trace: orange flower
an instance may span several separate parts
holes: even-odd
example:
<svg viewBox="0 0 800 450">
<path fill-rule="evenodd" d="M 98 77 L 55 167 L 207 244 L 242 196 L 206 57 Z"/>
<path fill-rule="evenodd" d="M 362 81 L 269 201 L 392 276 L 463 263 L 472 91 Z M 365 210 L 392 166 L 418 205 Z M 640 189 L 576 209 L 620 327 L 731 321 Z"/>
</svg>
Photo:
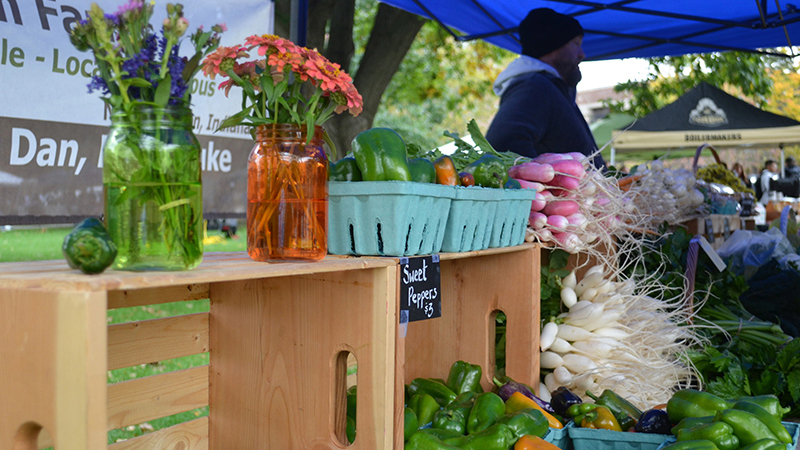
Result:
<svg viewBox="0 0 800 450">
<path fill-rule="evenodd" d="M 346 84 L 351 82 L 351 78 L 341 70 L 339 65 L 331 62 L 314 50 L 305 49 L 306 57 L 304 68 L 309 78 L 325 92 L 342 91 L 346 91 Z"/>
<path fill-rule="evenodd" d="M 298 47 L 292 42 L 274 35 L 269 35 L 265 34 L 260 36 L 256 35 L 250 36 L 246 38 L 245 43 L 249 49 L 259 46 L 258 53 L 261 57 L 268 53 L 278 53 L 282 54 L 287 53 L 297 53 Z"/>
<path fill-rule="evenodd" d="M 232 47 L 225 47 L 219 46 L 217 50 L 209 54 L 204 60 L 202 65 L 203 73 L 213 79 L 214 79 L 217 74 L 225 76 L 225 70 L 230 63 L 241 57 L 246 57 L 250 56 L 246 52 L 247 48 L 238 46 Z"/>
<path fill-rule="evenodd" d="M 304 60 L 300 54 L 287 52 L 288 53 L 273 53 L 268 56 L 268 64 L 272 67 L 276 69 L 276 71 L 282 73 L 286 65 L 290 66 L 290 70 L 301 75 L 301 80 L 305 81 L 304 75 L 301 71 L 304 64 Z"/>
</svg>

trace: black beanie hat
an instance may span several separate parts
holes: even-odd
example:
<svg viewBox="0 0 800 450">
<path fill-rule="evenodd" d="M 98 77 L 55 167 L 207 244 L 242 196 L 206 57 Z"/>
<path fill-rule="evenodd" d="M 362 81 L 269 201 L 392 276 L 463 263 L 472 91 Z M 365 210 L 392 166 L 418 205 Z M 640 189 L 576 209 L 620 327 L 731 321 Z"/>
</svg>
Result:
<svg viewBox="0 0 800 450">
<path fill-rule="evenodd" d="M 548 8 L 532 9 L 519 25 L 519 34 L 522 47 L 522 54 L 536 58 L 543 56 L 561 47 L 577 36 L 584 34 L 583 28 L 575 18 L 557 12 Z"/>
</svg>

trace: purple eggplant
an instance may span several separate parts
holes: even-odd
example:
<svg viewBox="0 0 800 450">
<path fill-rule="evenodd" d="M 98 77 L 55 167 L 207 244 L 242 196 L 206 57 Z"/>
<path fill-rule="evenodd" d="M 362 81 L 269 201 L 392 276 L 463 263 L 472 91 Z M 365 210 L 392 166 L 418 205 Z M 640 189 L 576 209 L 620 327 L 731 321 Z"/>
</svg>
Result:
<svg viewBox="0 0 800 450">
<path fill-rule="evenodd" d="M 519 392 L 535 402 L 544 410 L 551 414 L 555 414 L 555 412 L 550 404 L 535 395 L 530 387 L 524 384 L 515 381 L 508 377 L 503 377 L 503 382 L 496 377 L 494 377 L 493 382 L 498 388 L 497 394 L 506 402 L 514 393 Z"/>
</svg>

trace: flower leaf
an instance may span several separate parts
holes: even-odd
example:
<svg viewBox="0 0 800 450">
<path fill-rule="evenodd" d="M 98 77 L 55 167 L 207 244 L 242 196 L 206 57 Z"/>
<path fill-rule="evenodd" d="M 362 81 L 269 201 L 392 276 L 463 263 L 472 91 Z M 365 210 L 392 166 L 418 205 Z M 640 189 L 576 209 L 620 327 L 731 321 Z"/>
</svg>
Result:
<svg viewBox="0 0 800 450">
<path fill-rule="evenodd" d="M 148 88 L 152 86 L 152 83 L 145 79 L 138 77 L 134 77 L 136 78 L 130 78 L 126 80 L 129 84 L 130 86 L 142 88 Z"/>
<path fill-rule="evenodd" d="M 169 101 L 170 94 L 172 81 L 171 75 L 167 74 L 162 81 L 161 81 L 156 89 L 154 100 L 155 103 L 161 106 L 166 106 Z"/>
<path fill-rule="evenodd" d="M 242 123 L 249 113 L 253 107 L 248 107 L 248 108 L 238 112 L 222 121 L 215 132 L 228 127 L 233 127 Z"/>
</svg>

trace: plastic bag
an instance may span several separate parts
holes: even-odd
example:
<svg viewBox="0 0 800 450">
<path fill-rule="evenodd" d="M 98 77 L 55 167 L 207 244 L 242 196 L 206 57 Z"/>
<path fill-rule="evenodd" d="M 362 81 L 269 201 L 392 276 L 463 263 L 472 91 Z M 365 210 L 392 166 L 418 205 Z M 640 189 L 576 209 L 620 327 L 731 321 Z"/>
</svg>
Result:
<svg viewBox="0 0 800 450">
<path fill-rule="evenodd" d="M 747 230 L 736 230 L 722 245 L 716 252 L 724 259 L 734 273 L 738 275 L 744 275 L 745 279 L 749 279 L 758 269 L 772 259 L 780 259 L 787 255 L 797 254 L 785 235 L 777 228 L 771 228 L 766 232 Z"/>
</svg>

